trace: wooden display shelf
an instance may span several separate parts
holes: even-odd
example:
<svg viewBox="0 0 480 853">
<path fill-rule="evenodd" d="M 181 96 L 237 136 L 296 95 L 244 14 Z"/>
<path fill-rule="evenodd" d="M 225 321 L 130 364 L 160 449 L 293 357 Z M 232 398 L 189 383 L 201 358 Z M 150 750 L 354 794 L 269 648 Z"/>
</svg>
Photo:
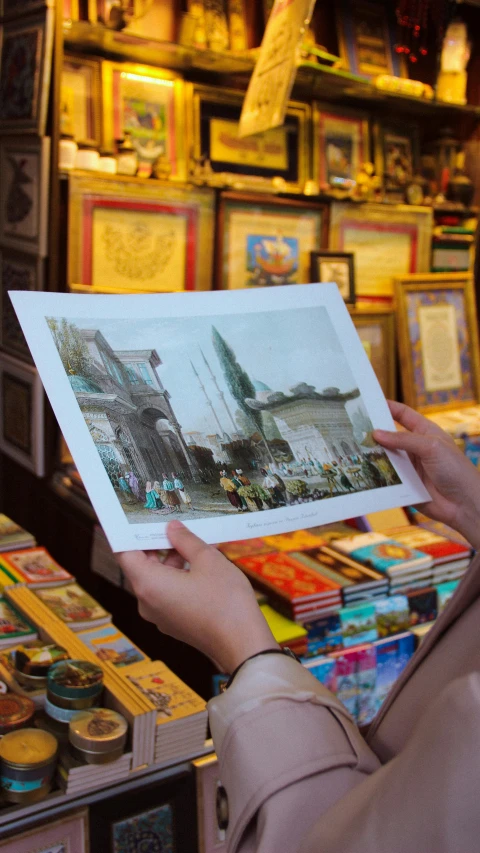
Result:
<svg viewBox="0 0 480 853">
<path fill-rule="evenodd" d="M 99 24 L 65 21 L 63 27 L 65 47 L 78 53 L 92 53 L 103 56 L 116 58 L 186 72 L 191 70 L 212 72 L 221 75 L 250 74 L 256 62 L 251 54 L 236 54 L 230 51 L 220 52 L 181 45 L 170 42 L 153 40 L 130 34 L 126 31 L 115 31 Z"/>
</svg>

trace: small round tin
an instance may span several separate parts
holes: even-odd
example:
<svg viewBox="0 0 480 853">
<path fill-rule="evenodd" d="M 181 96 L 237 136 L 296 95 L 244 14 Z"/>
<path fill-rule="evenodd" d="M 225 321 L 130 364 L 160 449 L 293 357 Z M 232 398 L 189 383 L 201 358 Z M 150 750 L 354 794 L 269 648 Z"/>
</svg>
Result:
<svg viewBox="0 0 480 853">
<path fill-rule="evenodd" d="M 69 722 L 69 738 L 72 751 L 76 758 L 92 764 L 102 764 L 117 760 L 123 753 L 128 733 L 128 724 L 124 717 L 115 711 L 104 708 L 94 708 L 78 713 Z"/>
<path fill-rule="evenodd" d="M 17 729 L 27 726 L 31 720 L 35 712 L 35 704 L 30 698 L 11 693 L 0 697 L 0 734 L 4 735 Z"/>
<path fill-rule="evenodd" d="M 43 798 L 49 793 L 55 771 L 58 747 L 57 739 L 49 733 L 41 730 L 28 728 L 9 733 L 0 740 L 0 784 L 5 800 L 12 803 L 27 805 L 37 802 Z"/>
<path fill-rule="evenodd" d="M 47 679 L 48 697 L 50 701 L 60 706 L 71 709 L 79 710 L 83 707 L 90 707 L 97 702 L 103 687 L 103 670 L 98 666 L 88 661 L 67 660 L 56 663 L 49 669 Z"/>
<path fill-rule="evenodd" d="M 63 649 L 54 645 L 39 647 L 19 647 L 11 652 L 10 656 L 12 660 L 15 670 L 15 677 L 18 683 L 31 688 L 38 689 L 46 688 L 48 671 L 51 666 L 60 661 L 68 659 L 68 653 Z"/>
<path fill-rule="evenodd" d="M 74 716 L 78 713 L 77 709 L 68 709 L 58 706 L 50 701 L 47 695 L 44 708 L 46 714 L 54 720 L 67 726 L 72 718 Z"/>
</svg>

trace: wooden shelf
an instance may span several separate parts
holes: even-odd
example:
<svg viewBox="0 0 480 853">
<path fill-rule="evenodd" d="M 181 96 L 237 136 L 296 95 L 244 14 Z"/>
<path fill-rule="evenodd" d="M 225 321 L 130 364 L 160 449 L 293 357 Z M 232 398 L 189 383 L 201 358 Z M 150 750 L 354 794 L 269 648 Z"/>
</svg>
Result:
<svg viewBox="0 0 480 853">
<path fill-rule="evenodd" d="M 146 39 L 123 31 L 118 32 L 98 24 L 93 25 L 86 22 L 77 22 L 65 21 L 63 27 L 65 47 L 76 52 L 88 53 L 162 67 L 177 71 L 187 72 L 191 70 L 210 72 L 223 75 L 250 74 L 255 64 L 253 56 L 248 53 L 244 55 L 230 52 L 219 52 L 208 50 L 202 50 L 173 43 Z"/>
</svg>

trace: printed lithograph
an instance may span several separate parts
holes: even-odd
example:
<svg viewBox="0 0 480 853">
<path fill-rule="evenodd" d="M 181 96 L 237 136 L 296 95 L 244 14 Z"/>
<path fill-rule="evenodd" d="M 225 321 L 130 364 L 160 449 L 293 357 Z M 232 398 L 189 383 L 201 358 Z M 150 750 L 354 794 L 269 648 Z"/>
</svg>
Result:
<svg viewBox="0 0 480 853">
<path fill-rule="evenodd" d="M 424 502 L 429 496 L 405 455 L 384 452 L 372 439 L 373 428 L 394 428 L 386 401 L 337 287 L 333 283 L 206 293 L 115 296 L 12 292 L 11 298 L 61 428 L 113 551 L 169 547 L 165 524 L 177 517 L 209 543 L 283 533 L 383 509 Z"/>
</svg>

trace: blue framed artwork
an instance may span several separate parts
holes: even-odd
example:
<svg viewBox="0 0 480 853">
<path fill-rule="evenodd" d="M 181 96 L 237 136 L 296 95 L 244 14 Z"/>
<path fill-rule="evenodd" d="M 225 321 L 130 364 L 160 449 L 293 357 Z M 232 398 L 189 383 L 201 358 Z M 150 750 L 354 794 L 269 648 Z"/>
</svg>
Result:
<svg viewBox="0 0 480 853">
<path fill-rule="evenodd" d="M 369 78 L 384 74 L 400 77 L 406 76 L 403 59 L 394 49 L 396 37 L 395 31 L 396 23 L 394 4 L 372 0 L 340 0 L 336 6 L 339 49 L 343 67 L 356 74 Z"/>
</svg>

